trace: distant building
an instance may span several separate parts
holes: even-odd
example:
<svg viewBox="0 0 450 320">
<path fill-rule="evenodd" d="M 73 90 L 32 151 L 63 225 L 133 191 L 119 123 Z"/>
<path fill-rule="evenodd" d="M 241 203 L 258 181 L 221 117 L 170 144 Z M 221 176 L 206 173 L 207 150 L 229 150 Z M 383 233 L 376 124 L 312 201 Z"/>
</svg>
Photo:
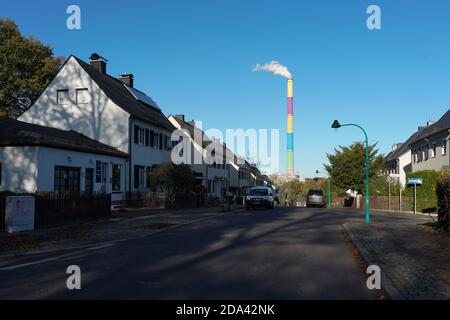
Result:
<svg viewBox="0 0 450 320">
<path fill-rule="evenodd" d="M 410 143 L 411 154 L 412 172 L 424 170 L 435 170 L 437 171 L 450 169 L 449 141 L 450 131 L 450 109 L 436 122 L 429 121 L 425 127 L 422 127 L 420 131 Z"/>
<path fill-rule="evenodd" d="M 418 130 L 413 134 L 403 143 L 398 143 L 393 146 L 391 151 L 386 155 L 385 160 L 385 168 L 389 175 L 395 179 L 398 179 L 403 188 L 406 184 L 406 173 L 412 172 L 411 155 L 410 143 L 416 138 L 422 129 L 420 126 Z"/>
</svg>

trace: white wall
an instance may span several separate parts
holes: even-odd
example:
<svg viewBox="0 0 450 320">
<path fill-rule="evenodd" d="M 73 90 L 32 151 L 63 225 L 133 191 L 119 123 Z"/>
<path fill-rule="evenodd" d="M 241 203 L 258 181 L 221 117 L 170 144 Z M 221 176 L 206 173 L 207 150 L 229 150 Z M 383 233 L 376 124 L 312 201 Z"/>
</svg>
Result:
<svg viewBox="0 0 450 320">
<path fill-rule="evenodd" d="M 2 147 L 0 150 L 0 161 L 2 168 L 2 177 L 0 187 L 1 191 L 25 192 L 32 193 L 39 191 L 54 191 L 54 167 L 59 166 L 76 167 L 80 168 L 80 191 L 85 191 L 85 168 L 94 168 L 94 191 L 100 191 L 102 187 L 102 183 L 95 183 L 95 177 L 96 161 L 107 162 L 107 176 L 105 192 L 112 193 L 112 164 L 121 164 L 121 190 L 115 191 L 112 195 L 112 201 L 118 201 L 123 199 L 126 182 L 127 164 L 125 159 L 117 157 L 78 152 L 74 151 L 41 147 Z"/>
<path fill-rule="evenodd" d="M 38 156 L 37 147 L 0 147 L 1 180 L 0 183 L 0 191 L 10 191 L 20 193 L 31 193 L 36 191 L 37 183 L 37 158 Z"/>
<path fill-rule="evenodd" d="M 405 187 L 406 183 L 406 174 L 407 172 L 411 172 L 412 169 L 411 164 L 411 151 L 409 150 L 401 155 L 400 154 L 399 161 L 399 168 L 400 182 L 403 187 Z"/>
<path fill-rule="evenodd" d="M 167 130 L 152 125 L 146 122 L 141 121 L 136 119 L 133 119 L 130 124 L 131 124 L 131 133 L 132 137 L 130 146 L 131 164 L 131 190 L 135 190 L 134 185 L 134 166 L 138 165 L 146 167 L 150 167 L 155 164 L 158 164 L 171 161 L 171 156 L 170 158 L 171 151 L 157 148 L 155 143 L 155 147 L 147 146 L 145 144 L 134 144 L 134 125 L 137 125 L 141 128 L 152 130 L 156 133 L 167 135 L 170 140 L 171 133 Z M 148 188 L 146 188 L 140 188 L 144 190 Z M 171 142 L 168 143 L 171 145 Z"/>
<path fill-rule="evenodd" d="M 18 118 L 23 121 L 66 130 L 74 130 L 103 143 L 115 147 L 124 152 L 128 152 L 128 120 L 129 114 L 112 102 L 89 76 L 73 57 L 71 57 L 31 108 Z M 76 98 L 76 89 L 87 88 L 89 93 L 90 103 L 77 103 Z M 68 89 L 70 98 L 67 104 L 61 105 L 57 103 L 57 90 Z"/>
<path fill-rule="evenodd" d="M 126 159 L 111 156 L 79 152 L 67 150 L 39 147 L 38 156 L 38 171 L 37 190 L 42 191 L 52 191 L 54 187 L 54 166 L 80 167 L 80 190 L 85 191 L 85 172 L 86 168 L 90 168 L 94 169 L 94 191 L 98 192 L 102 190 L 102 183 L 96 183 L 95 178 L 96 161 L 107 163 L 106 180 L 106 193 L 112 193 L 112 201 L 118 201 L 123 199 L 126 183 L 127 166 Z M 121 177 L 120 190 L 112 192 L 112 165 L 117 164 L 121 165 Z"/>
</svg>

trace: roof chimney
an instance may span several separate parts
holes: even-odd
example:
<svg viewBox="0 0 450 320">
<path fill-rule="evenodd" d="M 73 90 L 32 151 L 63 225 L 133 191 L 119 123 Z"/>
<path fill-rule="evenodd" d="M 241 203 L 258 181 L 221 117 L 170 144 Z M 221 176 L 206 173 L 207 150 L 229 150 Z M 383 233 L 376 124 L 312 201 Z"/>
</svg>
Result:
<svg viewBox="0 0 450 320">
<path fill-rule="evenodd" d="M 195 122 L 196 121 L 193 120 L 186 122 L 192 126 L 192 127 L 196 127 Z"/>
<path fill-rule="evenodd" d="M 134 78 L 133 74 L 129 74 L 125 73 L 125 74 L 120 75 L 119 80 L 120 80 L 125 84 L 130 87 L 133 88 L 134 84 Z"/>
<path fill-rule="evenodd" d="M 185 122 L 185 116 L 182 114 L 177 114 L 179 115 L 175 115 L 175 119 L 176 118 L 184 122 Z"/>
<path fill-rule="evenodd" d="M 427 128 L 428 127 L 433 124 L 434 124 L 434 122 L 430 116 L 429 121 L 428 119 L 426 126 L 427 124 Z"/>
<path fill-rule="evenodd" d="M 90 57 L 90 65 L 94 67 L 95 69 L 104 74 L 106 74 L 106 69 L 107 59 L 106 59 L 102 57 L 97 53 L 93 53 Z"/>
</svg>

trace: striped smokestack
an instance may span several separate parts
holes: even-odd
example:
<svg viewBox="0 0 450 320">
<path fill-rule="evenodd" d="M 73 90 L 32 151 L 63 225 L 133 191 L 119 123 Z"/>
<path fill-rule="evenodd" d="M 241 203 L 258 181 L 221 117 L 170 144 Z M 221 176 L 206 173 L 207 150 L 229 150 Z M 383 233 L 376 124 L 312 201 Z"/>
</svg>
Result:
<svg viewBox="0 0 450 320">
<path fill-rule="evenodd" d="M 293 80 L 288 78 L 287 83 L 287 94 L 288 112 L 287 119 L 287 176 L 294 176 L 294 138 L 293 115 Z"/>
</svg>

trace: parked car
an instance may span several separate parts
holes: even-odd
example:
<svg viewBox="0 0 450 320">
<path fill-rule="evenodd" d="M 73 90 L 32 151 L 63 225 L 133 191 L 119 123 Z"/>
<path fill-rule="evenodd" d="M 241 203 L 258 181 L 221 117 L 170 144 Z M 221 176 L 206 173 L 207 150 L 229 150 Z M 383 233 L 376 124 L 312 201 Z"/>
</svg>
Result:
<svg viewBox="0 0 450 320">
<path fill-rule="evenodd" d="M 326 201 L 325 196 L 323 190 L 319 189 L 310 189 L 308 192 L 306 199 L 306 206 L 309 207 L 326 207 Z"/>
<path fill-rule="evenodd" d="M 245 199 L 246 210 L 256 207 L 264 207 L 269 209 L 273 208 L 275 195 L 273 189 L 266 187 L 251 187 Z"/>
</svg>

